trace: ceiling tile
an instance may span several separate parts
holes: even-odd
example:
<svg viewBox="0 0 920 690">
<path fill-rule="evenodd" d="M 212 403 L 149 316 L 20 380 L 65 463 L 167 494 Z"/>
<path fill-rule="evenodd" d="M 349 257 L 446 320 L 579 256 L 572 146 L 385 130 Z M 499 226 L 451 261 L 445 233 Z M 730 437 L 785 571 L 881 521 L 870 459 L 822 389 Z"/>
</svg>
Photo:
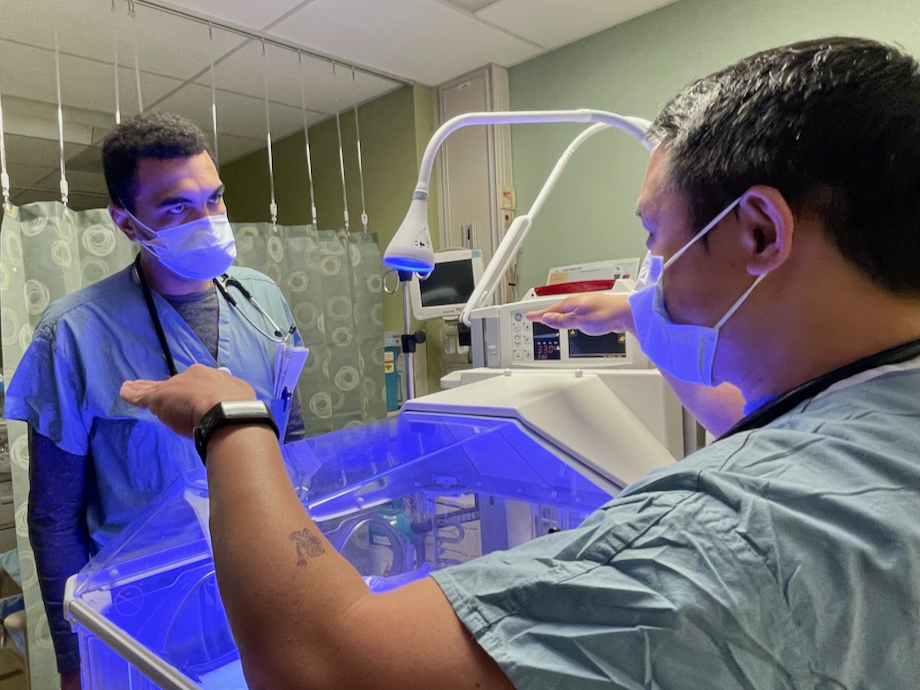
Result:
<svg viewBox="0 0 920 690">
<path fill-rule="evenodd" d="M 74 64 L 62 65 L 62 73 L 65 78 L 62 88 L 62 94 L 65 102 L 73 106 L 113 113 L 115 109 L 115 88 L 114 71 L 112 65 L 105 65 L 72 59 Z M 151 104 L 181 86 L 181 81 L 141 71 L 140 75 L 141 93 L 144 108 L 148 109 Z M 131 115 L 139 111 L 136 71 L 121 66 L 119 70 L 119 87 L 118 98 L 122 116 Z"/>
<path fill-rule="evenodd" d="M 209 66 L 212 54 L 218 57 L 247 40 L 237 34 L 215 29 L 212 41 L 206 25 L 151 8 L 137 5 L 134 19 L 129 16 L 126 3 L 118 1 L 114 12 L 110 0 L 88 0 L 55 3 L 58 12 L 53 16 L 49 11 L 49 2 L 12 2 L 3 4 L 3 20 L 0 24 L 0 38 L 53 51 L 54 21 L 58 26 L 59 46 L 61 53 L 112 63 L 115 59 L 115 41 L 118 36 L 118 62 L 133 67 L 135 43 L 141 69 L 186 80 Z"/>
<path fill-rule="evenodd" d="M 56 2 L 56 13 L 51 12 L 52 2 L 39 0 L 32 2 L 4 2 L 0 24 L 0 38 L 13 40 L 26 44 L 53 49 L 54 41 L 54 23 L 58 26 L 59 45 L 62 52 L 110 60 L 112 55 L 113 17 L 110 0 L 84 0 L 80 2 Z M 104 40 L 87 40 L 88 36 L 100 37 L 100 32 Z"/>
<path fill-rule="evenodd" d="M 118 26 L 119 38 L 119 64 L 134 67 L 134 46 L 136 42 L 140 70 L 162 75 L 187 80 L 210 68 L 211 61 L 219 58 L 245 42 L 245 37 L 216 28 L 210 31 L 207 25 L 154 9 L 137 5 L 135 19 L 129 18 L 125 12 L 120 13 Z M 109 40 L 110 46 L 105 60 L 114 63 L 114 48 Z"/>
<path fill-rule="evenodd" d="M 289 74 L 288 88 L 296 84 L 296 100 L 286 96 L 282 91 L 280 100 L 300 107 L 300 71 L 302 71 L 307 108 L 329 115 L 342 110 L 355 102 L 362 103 L 382 95 L 400 87 L 400 83 L 378 77 L 356 70 L 352 73 L 351 68 L 338 65 L 334 74 L 329 62 L 304 56 L 300 64 L 294 68 L 299 72 Z"/>
<path fill-rule="evenodd" d="M 76 155 L 66 161 L 68 171 L 77 171 L 102 174 L 102 165 L 101 142 L 99 144 L 87 147 Z"/>
<path fill-rule="evenodd" d="M 271 0 L 271 2 L 255 2 L 251 0 L 174 0 L 174 5 L 186 8 L 196 14 L 209 16 L 217 19 L 221 19 L 253 29 L 261 30 L 297 6 L 305 4 L 304 0 Z"/>
<path fill-rule="evenodd" d="M 53 103 L 57 103 L 54 54 L 49 50 L 19 45 L 0 40 L 0 65 L 12 65 L 14 69 L 0 69 L 4 96 L 9 95 L 22 98 Z M 113 113 L 115 109 L 115 79 L 113 66 L 102 62 L 63 54 L 60 59 L 61 75 L 61 91 L 63 102 L 70 107 Z M 182 81 L 141 72 L 141 90 L 145 104 L 157 99 L 181 85 Z M 119 70 L 119 86 L 122 112 L 137 112 L 137 90 L 134 70 L 124 67 Z"/>
<path fill-rule="evenodd" d="M 518 39 L 498 29 L 483 24 L 467 13 L 427 0 L 315 0 L 272 28 L 272 33 L 303 45 L 390 73 L 397 74 L 424 84 L 435 85 L 490 62 L 506 65 L 515 64 L 541 51 L 540 47 Z"/>
<path fill-rule="evenodd" d="M 264 99 L 252 96 L 220 90 L 216 91 L 218 134 L 228 134 L 262 141 L 264 146 L 266 132 Z M 213 130 L 210 87 L 190 83 L 172 95 L 156 104 L 156 109 L 177 114 L 192 120 L 210 137 Z M 273 140 L 303 128 L 303 109 L 272 102 L 270 106 L 270 118 Z M 324 119 L 325 115 L 308 111 L 308 125 Z M 223 151 L 218 151 L 223 161 Z"/>
<path fill-rule="evenodd" d="M 357 102 L 365 102 L 397 88 L 397 83 L 381 78 L 339 67 L 335 76 L 329 62 L 267 45 L 264 63 L 261 43 L 215 27 L 211 39 L 206 25 L 137 4 L 135 19 L 130 19 L 125 1 L 99 0 L 22 0 L 4 3 L 0 32 L 0 78 L 4 96 L 30 106 L 8 117 L 13 132 L 8 145 L 15 163 L 54 170 L 58 159 L 53 26 L 59 26 L 63 95 L 68 142 L 96 142 L 115 119 L 115 71 L 113 64 L 117 36 L 119 101 L 123 117 L 139 110 L 133 63 L 136 46 L 140 65 L 143 105 L 183 114 L 211 132 L 210 61 L 217 55 L 216 75 L 221 158 L 226 161 L 264 146 L 264 101 L 263 70 L 267 70 L 273 138 L 279 139 L 303 127 L 300 84 L 303 77 L 310 125 Z M 282 40 L 422 83 L 436 85 L 489 62 L 510 65 L 663 5 L 669 0 L 348 0 L 170 0 L 192 13 L 268 32 Z M 92 172 L 99 151 L 94 149 L 73 161 L 73 171 Z M 68 159 L 84 149 L 72 143 L 67 144 Z M 22 169 L 22 180 L 38 174 Z"/>
<path fill-rule="evenodd" d="M 264 143 L 266 134 L 265 105 L 264 100 L 230 92 L 218 92 L 217 100 L 218 131 L 253 138 L 260 135 Z M 269 112 L 272 137 L 274 141 L 303 129 L 303 114 L 301 109 L 275 103 L 271 103 Z M 308 119 L 308 124 L 324 118 L 315 114 Z"/>
<path fill-rule="evenodd" d="M 452 5 L 456 6 L 461 9 L 474 13 L 499 1 L 500 0 L 445 0 Z"/>
<path fill-rule="evenodd" d="M 351 68 L 338 64 L 334 75 L 331 62 L 304 55 L 299 56 L 293 51 L 267 45 L 263 56 L 261 43 L 252 42 L 215 66 L 215 83 L 219 89 L 232 91 L 264 99 L 264 77 L 267 70 L 269 99 L 300 109 L 302 102 L 300 85 L 303 78 L 307 109 L 328 115 L 335 113 L 337 102 L 340 110 L 352 103 L 356 97 L 359 104 L 383 94 L 399 86 L 399 83 L 381 78 L 356 70 L 353 81 Z M 200 76 L 197 83 L 210 87 L 210 74 Z"/>
<path fill-rule="evenodd" d="M 94 194 L 107 195 L 108 193 L 104 178 L 104 176 L 101 171 L 97 173 L 90 173 L 71 170 L 67 170 L 66 173 L 68 184 L 69 194 L 89 193 Z M 54 171 L 37 182 L 35 186 L 58 189 L 59 171 Z"/>
<path fill-rule="evenodd" d="M 44 190 L 22 190 L 11 195 L 11 200 L 15 205 L 20 206 L 37 201 L 60 201 L 60 195 L 56 188 L 50 189 Z M 74 193 L 69 195 L 68 207 L 76 211 L 98 208 L 105 208 L 108 204 L 108 195 Z"/>
<path fill-rule="evenodd" d="M 107 194 L 89 194 L 77 192 L 69 194 L 68 205 L 70 209 L 77 211 L 92 209 L 106 208 L 110 200 Z"/>
<path fill-rule="evenodd" d="M 55 129 L 57 129 L 57 103 L 19 98 L 4 93 L 3 100 L 3 107 L 4 125 L 9 132 L 31 136 L 27 133 L 14 131 L 18 128 L 28 129 L 32 123 L 38 120 L 53 121 Z M 64 117 L 65 127 L 69 124 L 108 131 L 114 124 L 114 114 L 82 109 L 74 108 L 64 103 Z"/>
<path fill-rule="evenodd" d="M 22 45 L 0 39 L 0 82 L 3 88 L 3 97 L 9 95 L 41 101 L 56 103 L 55 68 L 53 51 Z M 0 26 L 5 22 L 0 21 Z"/>
<path fill-rule="evenodd" d="M 502 0 L 478 12 L 475 16 L 549 48 L 559 47 L 669 4 L 677 0 L 566 0 Z"/>
<path fill-rule="evenodd" d="M 38 138 L 23 136 L 12 135 L 6 134 L 5 139 L 5 145 L 8 164 L 19 163 L 44 167 L 59 169 L 60 154 L 58 141 L 54 139 Z M 76 144 L 65 143 L 65 161 L 78 154 L 87 147 Z"/>
<path fill-rule="evenodd" d="M 59 171 L 59 168 L 41 166 L 15 162 L 9 162 L 7 167 L 11 185 L 12 188 L 34 186 L 41 180 L 51 174 Z"/>
<path fill-rule="evenodd" d="M 220 160 L 222 164 L 226 164 L 253 152 L 261 149 L 265 147 L 265 141 L 262 139 L 259 140 L 219 133 L 218 137 Z"/>
<path fill-rule="evenodd" d="M 211 91 L 209 87 L 186 84 L 168 96 L 150 104 L 150 108 L 160 111 L 172 113 L 189 119 L 200 127 L 209 137 L 213 131 L 211 105 Z M 222 112 L 218 111 L 218 122 L 221 123 L 222 117 Z M 224 127 L 220 126 L 218 131 L 223 131 Z"/>
<path fill-rule="evenodd" d="M 38 201 L 56 201 L 60 200 L 59 194 L 56 193 L 56 190 L 49 189 L 45 191 L 35 190 L 37 189 L 21 190 L 12 189 L 11 200 L 14 205 L 21 206 Z"/>
</svg>

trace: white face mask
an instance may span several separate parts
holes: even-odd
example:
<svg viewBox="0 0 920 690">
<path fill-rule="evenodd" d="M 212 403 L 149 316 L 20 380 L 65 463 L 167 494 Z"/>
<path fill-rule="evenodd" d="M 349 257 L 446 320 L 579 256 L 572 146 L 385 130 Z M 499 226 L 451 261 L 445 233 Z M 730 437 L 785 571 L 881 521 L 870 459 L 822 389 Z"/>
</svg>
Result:
<svg viewBox="0 0 920 690">
<path fill-rule="evenodd" d="M 156 257 L 161 264 L 174 273 L 184 278 L 203 281 L 212 279 L 223 274 L 236 259 L 236 248 L 231 226 L 226 214 L 204 216 L 188 222 L 154 231 L 125 209 L 129 217 L 134 221 L 136 228 L 136 241 Z"/>
<path fill-rule="evenodd" d="M 748 289 L 713 327 L 674 323 L 666 310 L 661 277 L 664 271 L 671 265 L 691 246 L 723 219 L 740 201 L 740 197 L 727 207 L 666 262 L 659 256 L 647 253 L 637 278 L 636 291 L 628 298 L 636 326 L 637 338 L 643 351 L 657 367 L 680 381 L 714 387 L 713 372 L 714 359 L 720 329 L 744 302 L 753 290 L 767 274 L 761 274 Z"/>
</svg>

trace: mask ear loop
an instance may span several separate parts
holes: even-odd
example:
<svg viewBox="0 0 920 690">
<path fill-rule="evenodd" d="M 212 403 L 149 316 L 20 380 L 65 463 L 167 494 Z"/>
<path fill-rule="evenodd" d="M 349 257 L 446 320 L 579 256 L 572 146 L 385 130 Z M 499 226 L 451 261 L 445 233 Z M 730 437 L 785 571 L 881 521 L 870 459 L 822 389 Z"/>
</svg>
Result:
<svg viewBox="0 0 920 690">
<path fill-rule="evenodd" d="M 346 186 L 343 149 L 338 94 L 337 88 L 335 91 L 335 108 L 336 112 L 335 116 L 337 129 L 339 150 L 339 157 L 344 207 L 344 227 L 347 233 L 349 230 L 349 217 Z M 332 63 L 333 73 L 333 77 L 337 79 L 336 70 L 336 64 L 334 60 Z"/>
<path fill-rule="evenodd" d="M 277 207 L 275 195 L 275 189 L 273 169 L 273 163 L 272 140 L 270 126 L 270 113 L 268 83 L 268 77 L 267 54 L 265 43 L 263 39 L 262 44 L 263 70 L 263 79 L 264 93 L 268 164 L 270 188 L 270 209 L 272 228 L 273 232 L 277 232 Z"/>
<path fill-rule="evenodd" d="M 666 269 L 685 253 L 689 248 L 707 233 L 735 208 L 741 202 L 741 197 L 738 197 L 701 230 L 686 244 L 664 263 L 662 270 Z"/>
<path fill-rule="evenodd" d="M 60 169 L 61 175 L 60 184 L 61 200 L 66 209 L 68 205 L 69 187 L 66 177 L 65 164 L 64 132 L 63 131 L 63 111 L 61 89 L 61 75 L 57 11 L 55 6 L 52 6 L 52 17 L 56 82 L 57 104 L 57 113 L 59 140 L 60 164 Z"/>
<path fill-rule="evenodd" d="M 766 277 L 767 273 L 763 273 L 757 277 L 753 283 L 734 304 L 722 318 L 718 321 L 714 327 L 717 332 L 731 316 L 737 311 L 757 285 Z"/>
<path fill-rule="evenodd" d="M 302 62 L 302 54 L 298 50 L 298 59 L 300 83 L 302 102 L 303 128 L 304 130 L 306 158 L 308 178 L 313 226 L 318 230 L 317 213 L 315 198 L 312 165 L 309 138 L 305 92 Z"/>
</svg>

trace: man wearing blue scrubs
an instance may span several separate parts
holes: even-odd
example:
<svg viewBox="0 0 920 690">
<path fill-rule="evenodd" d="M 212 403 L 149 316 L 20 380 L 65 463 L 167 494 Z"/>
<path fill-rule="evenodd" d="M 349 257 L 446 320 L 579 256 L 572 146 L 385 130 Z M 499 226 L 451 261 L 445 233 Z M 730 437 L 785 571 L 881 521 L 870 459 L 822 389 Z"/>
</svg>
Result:
<svg viewBox="0 0 920 690">
<path fill-rule="evenodd" d="M 650 162 L 638 203 L 650 254 L 627 316 L 613 308 L 608 319 L 630 321 L 652 360 L 683 386 L 694 413 L 727 429 L 717 442 L 633 485 L 578 527 L 448 569 L 392 592 L 375 596 L 313 524 L 290 487 L 271 429 L 254 415 L 247 424 L 219 423 L 223 401 L 253 400 L 251 387 L 221 372 L 197 366 L 166 382 L 127 381 L 121 392 L 126 401 L 151 409 L 180 434 L 197 433 L 207 461 L 215 567 L 250 688 L 482 688 L 839 689 L 876 688 L 913 690 L 920 686 L 920 65 L 900 49 L 863 39 L 829 38 L 765 51 L 694 83 L 665 106 L 651 130 L 659 145 Z M 751 413 L 737 424 L 741 399 Z"/>
<path fill-rule="evenodd" d="M 187 120 L 161 113 L 141 114 L 121 124 L 107 138 L 103 147 L 103 166 L 111 198 L 110 215 L 127 237 L 141 245 L 138 261 L 112 276 L 57 301 L 48 308 L 7 390 L 5 417 L 27 421 L 30 427 L 31 484 L 28 528 L 64 688 L 80 686 L 78 643 L 63 615 L 64 582 L 86 564 L 90 555 L 132 520 L 146 504 L 184 472 L 202 466 L 192 443 L 175 435 L 151 415 L 123 403 L 117 393 L 125 378 L 163 379 L 196 363 L 226 368 L 247 381 L 264 401 L 272 398 L 275 343 L 270 338 L 274 326 L 234 286 L 228 288 L 237 306 L 222 297 L 212 279 L 227 271 L 247 289 L 275 323 L 286 329 L 294 322 L 278 286 L 266 276 L 250 269 L 231 267 L 236 250 L 223 199 L 224 189 L 201 130 Z M 303 431 L 299 410 L 293 410 L 287 432 L 295 436 Z M 291 342 L 302 344 L 296 333 Z"/>
</svg>

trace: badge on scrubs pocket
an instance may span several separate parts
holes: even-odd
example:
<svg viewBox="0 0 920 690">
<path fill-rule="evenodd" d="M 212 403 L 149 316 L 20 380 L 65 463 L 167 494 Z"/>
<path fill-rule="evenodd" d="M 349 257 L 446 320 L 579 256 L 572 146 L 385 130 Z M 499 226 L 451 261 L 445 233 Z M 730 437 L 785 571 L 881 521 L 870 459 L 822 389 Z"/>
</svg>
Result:
<svg viewBox="0 0 920 690">
<path fill-rule="evenodd" d="M 292 398 L 309 353 L 309 348 L 289 345 L 285 343 L 277 343 L 274 366 L 274 382 L 273 399 L 270 404 L 283 440 L 290 412 Z"/>
</svg>

